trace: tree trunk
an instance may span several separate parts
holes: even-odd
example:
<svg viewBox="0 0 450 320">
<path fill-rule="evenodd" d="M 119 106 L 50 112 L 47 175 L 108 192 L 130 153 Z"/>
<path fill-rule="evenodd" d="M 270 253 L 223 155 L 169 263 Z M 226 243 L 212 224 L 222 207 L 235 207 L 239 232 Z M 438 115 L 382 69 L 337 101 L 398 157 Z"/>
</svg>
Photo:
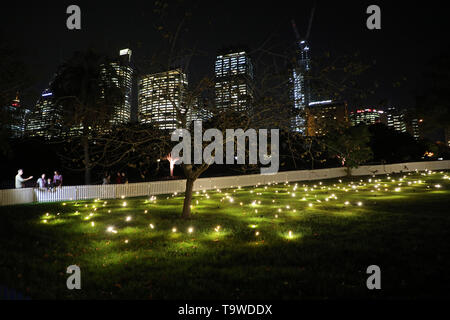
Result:
<svg viewBox="0 0 450 320">
<path fill-rule="evenodd" d="M 91 172 L 90 161 L 89 142 L 89 138 L 90 137 L 86 136 L 82 138 L 83 140 L 84 161 L 85 169 L 85 185 L 90 185 L 91 183 Z"/>
<path fill-rule="evenodd" d="M 185 194 L 183 207 L 182 216 L 183 219 L 187 219 L 190 218 L 191 210 L 191 206 L 193 190 L 193 186 L 195 181 L 195 179 L 187 178 L 186 183 L 186 189 Z"/>
<path fill-rule="evenodd" d="M 351 177 L 352 173 L 352 171 L 350 167 L 346 167 L 346 169 L 347 177 Z"/>
</svg>

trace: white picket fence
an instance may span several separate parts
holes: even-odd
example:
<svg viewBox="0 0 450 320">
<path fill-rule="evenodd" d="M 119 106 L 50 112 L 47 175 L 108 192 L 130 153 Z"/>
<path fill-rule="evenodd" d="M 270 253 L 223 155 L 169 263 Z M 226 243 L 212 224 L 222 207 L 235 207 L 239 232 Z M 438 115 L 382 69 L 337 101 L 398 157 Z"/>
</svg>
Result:
<svg viewBox="0 0 450 320">
<path fill-rule="evenodd" d="M 185 180 L 173 180 L 169 181 L 163 181 L 109 185 L 67 186 L 51 191 L 41 190 L 37 188 L 12 189 L 0 190 L 0 206 L 38 202 L 48 202 L 93 199 L 112 199 L 124 197 L 153 196 L 152 195 L 179 193 L 185 191 Z M 254 186 L 260 184 L 313 180 L 334 178 L 346 176 L 345 168 L 336 168 L 280 172 L 272 175 L 262 175 L 258 174 L 197 179 L 194 185 L 194 191 L 201 190 L 220 189 L 241 186 Z M 443 170 L 450 169 L 450 160 L 440 161 L 416 162 L 383 165 L 363 166 L 352 170 L 352 176 L 374 175 L 399 172 L 409 172 L 417 170 Z"/>
</svg>

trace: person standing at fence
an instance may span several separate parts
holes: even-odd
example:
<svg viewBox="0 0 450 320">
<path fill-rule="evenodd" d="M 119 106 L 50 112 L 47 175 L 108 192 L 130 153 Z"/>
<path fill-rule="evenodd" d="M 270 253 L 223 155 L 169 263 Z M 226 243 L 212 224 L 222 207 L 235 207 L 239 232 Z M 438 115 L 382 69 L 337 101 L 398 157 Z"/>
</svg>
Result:
<svg viewBox="0 0 450 320">
<path fill-rule="evenodd" d="M 103 185 L 110 184 L 110 178 L 111 178 L 109 174 L 105 173 L 105 176 L 103 178 L 103 183 L 102 183 Z"/>
<path fill-rule="evenodd" d="M 45 189 L 46 187 L 45 173 L 43 174 L 42 174 L 40 178 L 37 181 L 38 187 L 41 189 Z"/>
<path fill-rule="evenodd" d="M 52 181 L 49 177 L 47 181 L 46 187 L 48 191 L 52 191 L 54 186 L 53 185 Z"/>
<path fill-rule="evenodd" d="M 58 171 L 54 171 L 53 183 L 54 187 L 62 187 L 62 176 Z"/>
<path fill-rule="evenodd" d="M 23 170 L 19 168 L 18 173 L 15 177 L 15 188 L 24 188 L 25 186 L 25 182 L 33 178 L 33 176 L 31 176 L 25 179 L 26 178 L 22 178 L 23 172 Z"/>
<path fill-rule="evenodd" d="M 116 184 L 121 184 L 122 182 L 122 176 L 120 172 L 117 172 L 116 180 Z"/>
<path fill-rule="evenodd" d="M 122 172 L 122 178 L 121 183 L 126 184 L 124 183 L 128 183 L 128 178 L 124 172 Z"/>
</svg>

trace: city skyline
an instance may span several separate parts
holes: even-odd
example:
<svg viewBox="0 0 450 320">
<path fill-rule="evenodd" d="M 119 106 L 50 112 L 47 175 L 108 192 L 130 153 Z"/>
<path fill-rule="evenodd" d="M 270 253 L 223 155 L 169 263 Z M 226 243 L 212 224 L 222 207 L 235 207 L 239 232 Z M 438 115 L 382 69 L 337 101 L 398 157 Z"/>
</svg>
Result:
<svg viewBox="0 0 450 320">
<path fill-rule="evenodd" d="M 372 31 L 365 29 L 365 5 L 361 4 L 336 8 L 333 4 L 318 3 L 311 33 L 311 44 L 316 54 L 330 51 L 344 53 L 352 52 L 352 43 L 359 43 L 356 47 L 368 61 L 377 60 L 376 68 L 371 73 L 372 80 L 389 79 L 380 85 L 375 94 L 367 103 L 372 105 L 382 101 L 390 100 L 391 104 L 409 106 L 414 104 L 414 89 L 427 60 L 436 55 L 440 47 L 431 40 L 426 50 L 418 54 L 414 49 L 416 40 L 425 37 L 429 39 L 438 36 L 434 33 L 429 33 L 427 29 L 438 29 L 439 19 L 433 19 L 428 15 L 423 15 L 421 27 L 413 25 L 406 29 L 406 17 L 416 13 L 414 8 L 402 8 L 404 12 L 388 4 L 383 4 L 383 30 Z M 134 2 L 127 3 L 126 7 L 121 6 L 101 7 L 95 4 L 80 2 L 83 13 L 83 26 L 80 31 L 70 32 L 64 26 L 66 16 L 64 3 L 44 8 L 31 4 L 32 9 L 24 13 L 24 19 L 37 27 L 32 30 L 25 28 L 18 28 L 18 21 L 10 21 L 11 15 L 5 15 L 3 33 L 12 39 L 12 43 L 17 46 L 38 76 L 35 88 L 35 96 L 44 89 L 56 67 L 76 50 L 81 50 L 93 46 L 107 52 L 114 52 L 120 48 L 129 47 L 134 51 L 137 59 L 143 58 L 157 48 L 154 17 L 150 11 L 152 4 L 144 5 L 139 12 Z M 301 34 L 305 33 L 313 1 L 305 1 L 286 8 L 273 8 L 269 13 L 265 4 L 258 6 L 242 6 L 242 10 L 231 14 L 230 8 L 221 8 L 223 13 L 212 30 L 208 20 L 202 22 L 194 18 L 190 28 L 200 36 L 196 38 L 189 37 L 187 41 L 197 45 L 208 54 L 204 59 L 196 59 L 192 63 L 192 68 L 203 74 L 213 72 L 209 67 L 214 60 L 218 49 L 230 43 L 244 43 L 255 49 L 273 34 L 279 44 L 293 46 L 295 38 L 290 21 L 295 20 Z M 193 2 L 194 11 L 199 16 L 211 9 L 208 5 L 199 5 Z M 124 22 L 120 24 L 120 29 L 108 22 L 118 20 L 119 15 Z M 103 12 L 104 19 L 92 20 L 93 13 Z M 234 24 L 225 24 L 226 16 L 234 16 Z M 405 68 L 401 63 L 405 58 L 414 68 Z M 263 22 L 269 17 L 275 22 L 269 26 Z M 49 17 L 43 21 L 36 18 L 43 15 Z M 393 82 L 401 82 L 400 87 L 393 87 Z M 141 29 L 146 31 L 147 35 L 143 38 Z M 15 4 L 11 4 L 11 10 L 15 10 Z M 31 103 L 24 98 L 25 105 Z M 99 33 L 103 33 L 102 39 L 98 37 Z M 38 38 L 41 45 L 35 44 Z"/>
</svg>

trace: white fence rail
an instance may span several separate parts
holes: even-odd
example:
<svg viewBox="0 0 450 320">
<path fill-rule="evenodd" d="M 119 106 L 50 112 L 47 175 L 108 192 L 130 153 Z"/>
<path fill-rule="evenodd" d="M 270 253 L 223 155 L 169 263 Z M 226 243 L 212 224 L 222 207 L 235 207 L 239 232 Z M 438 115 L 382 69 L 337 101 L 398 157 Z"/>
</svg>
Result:
<svg viewBox="0 0 450 320">
<path fill-rule="evenodd" d="M 0 206 L 38 202 L 48 202 L 93 199 L 99 198 L 104 199 L 111 199 L 123 197 L 130 197 L 147 196 L 172 193 L 185 191 L 185 180 L 172 180 L 170 181 L 163 181 L 109 185 L 69 186 L 58 188 L 54 191 L 40 190 L 36 188 L 12 189 L 0 190 Z M 194 186 L 194 191 L 203 190 L 218 189 L 241 186 L 252 186 L 260 184 L 325 179 L 347 176 L 344 168 L 328 168 L 330 169 L 306 170 L 281 172 L 271 175 L 258 175 L 260 174 L 196 179 Z M 450 169 L 450 160 L 443 161 L 416 162 L 384 165 L 362 166 L 352 170 L 352 175 L 356 176 L 391 173 L 398 172 L 409 172 L 417 170 L 437 170 Z"/>
</svg>

